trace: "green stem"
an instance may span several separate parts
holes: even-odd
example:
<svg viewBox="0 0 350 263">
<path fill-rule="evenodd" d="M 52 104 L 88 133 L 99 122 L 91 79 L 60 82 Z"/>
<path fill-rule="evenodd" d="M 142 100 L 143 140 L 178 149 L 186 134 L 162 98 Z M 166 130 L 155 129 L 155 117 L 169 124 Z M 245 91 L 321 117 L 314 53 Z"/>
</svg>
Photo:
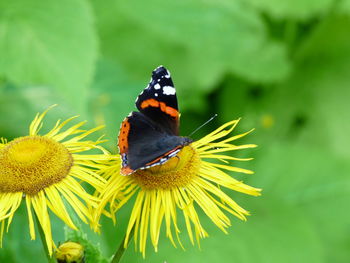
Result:
<svg viewBox="0 0 350 263">
<path fill-rule="evenodd" d="M 53 256 L 50 256 L 50 255 L 46 241 L 44 232 L 41 226 L 40 222 L 34 212 L 34 218 L 35 216 L 36 223 L 38 227 L 38 231 L 40 236 L 41 241 L 43 245 L 44 251 L 45 249 L 45 254 L 49 263 L 55 263 L 57 262 Z"/>
<path fill-rule="evenodd" d="M 126 248 L 124 246 L 125 241 L 126 237 L 126 233 L 120 244 L 118 249 L 114 255 L 111 261 L 111 263 L 116 263 L 120 262 L 120 261 L 126 250 Z M 131 230 L 128 241 L 128 246 L 134 232 L 134 230 Z"/>
</svg>

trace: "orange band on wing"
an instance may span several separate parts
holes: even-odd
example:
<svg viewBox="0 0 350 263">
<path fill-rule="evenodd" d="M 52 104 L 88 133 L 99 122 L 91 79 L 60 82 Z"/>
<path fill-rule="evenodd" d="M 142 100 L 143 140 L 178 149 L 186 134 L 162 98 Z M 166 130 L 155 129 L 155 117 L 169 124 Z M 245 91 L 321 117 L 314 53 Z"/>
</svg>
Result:
<svg viewBox="0 0 350 263">
<path fill-rule="evenodd" d="M 125 153 L 128 151 L 128 136 L 130 128 L 130 123 L 129 123 L 127 118 L 122 122 L 118 138 L 118 145 L 120 153 L 120 154 Z"/>
<path fill-rule="evenodd" d="M 124 166 L 126 167 L 122 167 L 121 172 L 122 175 L 128 175 L 134 172 L 135 171 L 128 166 Z"/>
<path fill-rule="evenodd" d="M 143 101 L 141 104 L 141 108 L 144 109 L 148 107 L 153 107 L 160 108 L 160 110 L 169 115 L 177 119 L 179 115 L 179 112 L 175 109 L 171 107 L 167 106 L 166 105 L 164 102 L 160 102 L 154 99 L 150 99 Z"/>
</svg>

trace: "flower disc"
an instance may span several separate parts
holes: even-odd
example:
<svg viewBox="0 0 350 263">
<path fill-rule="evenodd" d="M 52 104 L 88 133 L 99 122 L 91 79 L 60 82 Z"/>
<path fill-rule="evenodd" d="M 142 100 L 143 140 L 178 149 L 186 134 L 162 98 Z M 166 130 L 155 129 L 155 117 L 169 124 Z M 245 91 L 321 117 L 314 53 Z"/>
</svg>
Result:
<svg viewBox="0 0 350 263">
<path fill-rule="evenodd" d="M 64 145 L 48 137 L 34 136 L 19 137 L 7 144 L 4 148 L 0 149 L 0 165 L 1 169 L 0 176 L 0 192 L 21 192 L 32 195 L 37 193 L 44 188 L 60 181 L 68 174 L 73 163 L 73 160 L 71 155 Z"/>
<path fill-rule="evenodd" d="M 200 160 L 199 156 L 193 148 L 189 145 L 180 150 L 177 156 L 171 158 L 170 160 L 163 164 L 146 169 L 136 171 L 132 176 L 135 181 L 144 189 L 170 189 L 178 187 L 183 187 L 187 185 L 191 180 L 198 172 L 200 164 Z"/>
</svg>

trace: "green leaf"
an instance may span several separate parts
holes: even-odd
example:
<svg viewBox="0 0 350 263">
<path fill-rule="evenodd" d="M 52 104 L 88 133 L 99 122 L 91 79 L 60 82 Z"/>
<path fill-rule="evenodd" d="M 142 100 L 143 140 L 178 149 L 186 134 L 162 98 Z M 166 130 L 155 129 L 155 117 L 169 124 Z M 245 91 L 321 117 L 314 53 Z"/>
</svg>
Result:
<svg viewBox="0 0 350 263">
<path fill-rule="evenodd" d="M 89 240 L 87 234 L 83 233 L 80 225 L 80 231 L 76 231 L 69 229 L 66 225 L 65 230 L 66 241 L 68 241 L 75 242 L 80 244 L 84 247 L 85 261 L 83 262 L 90 263 L 107 263 L 108 261 L 107 259 L 102 256 L 99 245 L 94 244 Z"/>
<path fill-rule="evenodd" d="M 106 137 L 109 141 L 109 146 L 112 152 L 117 152 L 116 142 L 121 122 L 132 110 L 136 110 L 134 102 L 136 98 L 144 87 L 145 85 L 136 81 L 116 63 L 102 59 L 98 62 L 96 75 L 91 89 L 90 104 L 90 115 L 94 120 L 95 123 L 99 125 L 106 125 Z"/>
<path fill-rule="evenodd" d="M 321 145 L 316 147 L 309 144 L 302 143 L 286 143 L 276 142 L 276 143 L 265 146 L 261 152 L 257 154 L 255 171 L 257 172 L 249 181 L 249 183 L 263 188 L 263 200 L 269 200 L 273 199 L 280 200 L 286 207 L 293 206 L 298 207 L 300 213 L 314 225 L 323 247 L 324 255 L 328 262 L 345 262 L 350 256 L 349 250 L 347 248 L 349 244 L 348 233 L 349 220 L 348 205 L 350 201 L 350 181 L 349 174 L 350 166 L 348 160 L 340 159 L 337 155 L 331 154 Z M 261 211 L 254 211 L 254 214 L 260 214 Z M 275 210 L 281 209 L 274 205 Z"/>
<path fill-rule="evenodd" d="M 88 4 L 83 0 L 64 0 L 59 2 L 52 0 L 45 1 L 35 0 L 16 0 L 12 1 L 0 1 L 0 74 L 15 84 L 38 84 L 52 87 L 65 96 L 65 99 L 78 108 L 83 106 L 86 98 L 86 90 L 92 78 L 97 51 L 97 39 L 94 31 L 92 14 Z"/>
<path fill-rule="evenodd" d="M 337 153 L 345 158 L 349 158 L 350 152 L 350 142 L 347 137 L 350 132 L 350 123 L 346 120 L 350 119 L 350 115 L 348 98 L 350 97 L 350 36 L 347 30 L 350 26 L 350 17 L 346 16 L 332 16 L 321 24 L 309 38 L 305 44 L 297 54 L 297 69 L 293 74 L 286 87 L 288 94 L 295 93 L 296 103 L 301 107 L 308 111 L 307 122 L 309 129 L 302 132 L 299 138 L 304 142 L 312 142 L 319 145 L 326 145 L 333 152 Z"/>
<path fill-rule="evenodd" d="M 42 112 L 52 105 L 57 103 L 59 105 L 50 111 L 46 116 L 44 120 L 43 133 L 52 129 L 58 119 L 66 119 L 79 114 L 76 109 L 65 100 L 58 91 L 54 90 L 52 91 L 44 86 L 18 86 L 11 84 L 4 85 L 0 85 L 0 90 L 1 94 L 0 99 L 0 130 L 1 132 L 0 137 L 4 137 L 8 139 L 11 139 L 15 137 L 24 136 L 28 134 L 30 123 L 38 112 Z M 85 115 L 78 119 L 81 121 L 86 119 L 90 119 Z M 86 125 L 91 127 L 92 123 L 91 122 Z"/>
<path fill-rule="evenodd" d="M 284 83 L 269 86 L 253 85 L 247 81 L 231 78 L 227 81 L 218 96 L 219 113 L 225 121 L 234 118 L 243 117 L 242 125 L 246 127 L 256 127 L 258 139 L 257 144 L 265 144 L 267 140 L 274 141 L 278 139 L 284 141 L 301 142 L 308 145 L 322 145 L 331 152 L 346 158 L 350 157 L 350 142 L 347 137 L 350 132 L 350 123 L 344 120 L 350 119 L 350 115 L 348 99 L 350 94 L 350 37 L 346 29 L 350 27 L 350 18 L 346 16 L 332 16 L 316 26 L 312 33 L 305 40 L 304 44 L 297 51 L 295 57 L 295 69 L 288 79 Z M 266 125 L 266 119 L 270 119 L 271 125 Z"/>
<path fill-rule="evenodd" d="M 170 1 L 166 3 L 156 0 L 146 3 L 135 1 L 113 2 L 107 1 L 101 6 L 100 2 L 94 2 L 101 41 L 102 51 L 105 57 L 112 59 L 123 66 L 130 75 L 134 75 L 140 79 L 144 79 L 156 66 L 163 64 L 169 68 L 174 78 L 175 85 L 185 94 L 189 91 L 194 92 L 196 96 L 191 96 L 191 100 L 197 100 L 192 105 L 203 105 L 203 95 L 207 94 L 215 88 L 217 84 L 228 71 L 253 81 L 270 82 L 279 81 L 285 78 L 288 74 L 290 67 L 286 54 L 286 50 L 283 44 L 270 39 L 264 23 L 257 12 L 236 2 L 222 2 L 217 3 L 196 1 Z M 197 96 L 196 90 L 200 90 L 201 95 Z M 112 19 L 117 17 L 121 19 Z"/>
<path fill-rule="evenodd" d="M 143 5 L 136 1 L 123 2 L 120 7 L 127 15 L 158 34 L 158 38 L 165 37 L 176 43 L 182 44 L 189 52 L 190 60 L 202 74 L 199 78 L 207 78 L 209 74 L 205 74 L 219 69 L 223 70 L 228 69 L 237 74 L 252 80 L 266 82 L 279 80 L 284 78 L 288 72 L 289 66 L 283 45 L 270 40 L 263 22 L 255 11 L 236 1 L 221 1 L 217 2 L 205 1 L 169 1 L 165 6 L 161 0 L 154 0 Z M 172 10 L 172 16 L 168 14 L 167 10 Z M 157 5 L 159 9 L 152 8 Z M 266 68 L 270 69 L 267 74 Z"/>
<path fill-rule="evenodd" d="M 340 1 L 338 6 L 337 7 L 337 11 L 340 13 L 348 14 L 349 16 L 350 12 L 350 1 L 348 0 L 343 0 L 341 1 Z"/>
<path fill-rule="evenodd" d="M 39 233 L 36 231 L 36 240 L 30 240 L 28 220 L 26 208 L 23 202 L 19 208 L 16 212 L 10 227 L 8 233 L 4 233 L 3 248 L 0 248 L 0 260 L 4 255 L 4 260 L 0 262 L 5 262 L 14 263 L 23 262 L 23 258 L 27 263 L 43 262 L 47 262 L 44 250 L 40 241 Z"/>
<path fill-rule="evenodd" d="M 201 241 L 201 248 L 194 247 L 188 242 L 184 242 L 185 252 L 179 247 L 175 249 L 162 231 L 162 237 L 159 242 L 159 252 L 156 254 L 151 246 L 147 247 L 146 259 L 142 259 L 141 255 L 136 255 L 132 244 L 129 248 L 122 262 L 182 262 L 240 262 L 244 263 L 253 262 L 269 263 L 278 262 L 324 262 L 322 259 L 322 247 L 315 228 L 309 218 L 305 217 L 297 207 L 285 205 L 283 202 L 272 199 L 268 200 L 267 199 L 259 200 L 254 198 L 255 205 L 250 206 L 254 213 L 246 222 L 240 222 L 234 219 L 227 235 L 222 232 L 213 225 L 204 214 L 200 214 L 200 219 L 202 224 L 209 233 L 209 237 Z M 185 236 L 187 235 L 185 225 L 180 226 L 182 241 L 186 240 Z M 299 253 L 307 248 L 308 253 Z"/>
<path fill-rule="evenodd" d="M 334 2 L 333 0 L 287 0 L 283 1 L 275 0 L 244 0 L 261 11 L 267 13 L 274 18 L 280 20 L 287 19 L 306 20 L 314 17 L 323 15 L 330 10 Z"/>
</svg>

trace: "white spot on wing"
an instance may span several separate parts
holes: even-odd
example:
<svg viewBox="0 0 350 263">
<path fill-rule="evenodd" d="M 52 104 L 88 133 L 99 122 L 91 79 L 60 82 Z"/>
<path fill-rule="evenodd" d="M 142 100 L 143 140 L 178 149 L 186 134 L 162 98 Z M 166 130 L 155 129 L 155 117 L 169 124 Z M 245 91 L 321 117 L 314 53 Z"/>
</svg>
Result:
<svg viewBox="0 0 350 263">
<path fill-rule="evenodd" d="M 161 89 L 161 86 L 157 83 L 158 84 L 154 85 L 154 88 L 157 90 Z"/>
<path fill-rule="evenodd" d="M 167 74 L 163 77 L 167 78 L 170 78 L 171 75 L 169 71 L 167 69 Z"/>
<path fill-rule="evenodd" d="M 176 91 L 174 87 L 168 86 L 164 86 L 163 89 L 163 94 L 168 95 L 175 95 L 176 93 Z"/>
<path fill-rule="evenodd" d="M 180 149 L 177 150 L 169 154 L 168 157 L 170 158 L 176 155 L 180 150 Z"/>
<path fill-rule="evenodd" d="M 169 154 L 169 155 L 162 158 L 157 162 L 149 165 L 147 165 L 143 167 L 139 168 L 141 170 L 150 168 L 155 166 L 160 165 L 165 163 L 173 157 L 177 155 L 177 153 L 182 149 L 178 149 L 173 152 Z"/>
<path fill-rule="evenodd" d="M 155 96 L 158 97 L 158 93 L 155 93 Z"/>
</svg>

